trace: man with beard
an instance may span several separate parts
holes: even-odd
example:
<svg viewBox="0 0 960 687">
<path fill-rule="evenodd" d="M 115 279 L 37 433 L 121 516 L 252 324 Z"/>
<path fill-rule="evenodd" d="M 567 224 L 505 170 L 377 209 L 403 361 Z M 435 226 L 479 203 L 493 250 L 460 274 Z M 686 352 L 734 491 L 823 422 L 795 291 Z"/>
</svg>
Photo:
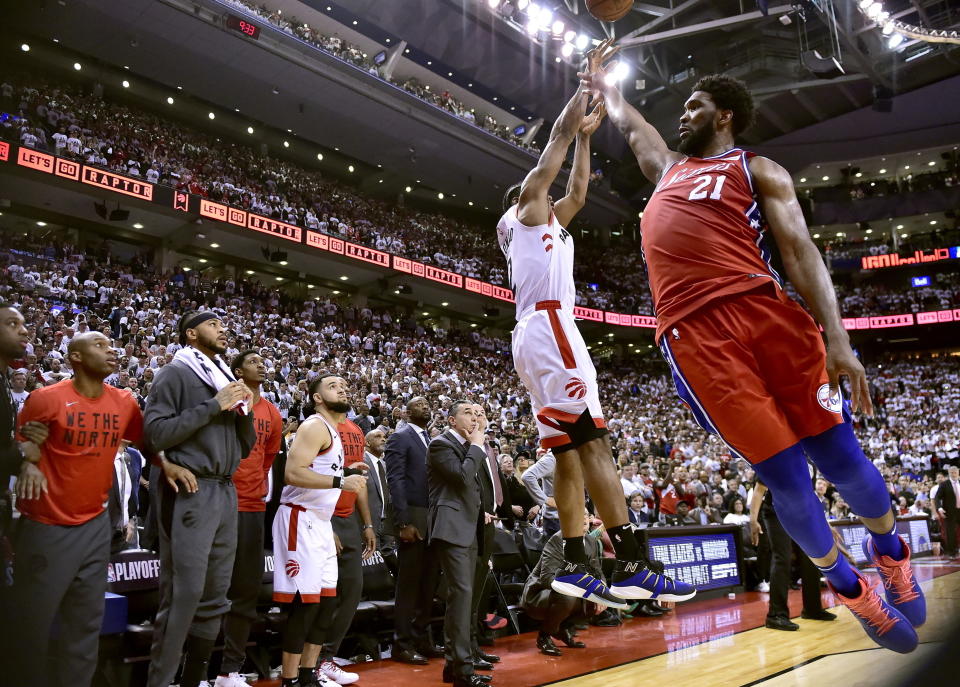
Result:
<svg viewBox="0 0 960 687">
<path fill-rule="evenodd" d="M 680 151 L 671 151 L 658 133 L 605 77 L 603 62 L 616 51 L 606 51 L 581 75 L 582 85 L 604 101 L 612 121 L 625 136 L 643 172 L 656 188 L 642 216 L 642 247 L 657 315 L 657 342 L 672 371 L 677 390 L 703 428 L 721 437 L 733 457 L 748 461 L 773 495 L 776 513 L 784 528 L 820 569 L 843 604 L 849 608 L 874 642 L 897 652 L 911 652 L 919 643 L 915 628 L 925 621 L 925 601 L 910 564 L 910 547 L 898 536 L 884 479 L 862 452 L 840 393 L 840 376 L 847 376 L 852 389 L 850 410 L 874 413 L 864 369 L 850 346 L 828 271 L 808 231 L 789 173 L 775 162 L 736 147 L 735 138 L 751 124 L 755 109 L 751 94 L 743 82 L 724 75 L 708 75 L 696 83 L 679 120 Z M 807 457 L 840 492 L 870 532 L 863 542 L 864 553 L 882 576 L 887 596 L 883 599 L 839 551 L 809 478 Z M 786 294 L 763 241 L 767 227 L 773 231 L 788 276 L 817 321 Z"/>
<path fill-rule="evenodd" d="M 251 402 L 257 439 L 253 449 L 241 462 L 233 478 L 238 500 L 236 552 L 228 596 L 231 605 L 223 621 L 224 650 L 220 673 L 213 687 L 246 687 L 247 683 L 239 673 L 245 660 L 247 642 L 252 624 L 257 619 L 256 604 L 262 582 L 264 566 L 264 532 L 268 476 L 280 448 L 282 424 L 279 412 L 273 404 L 261 396 L 260 388 L 267 371 L 262 358 L 255 350 L 249 349 L 236 354 L 231 363 L 231 370 L 252 394 Z"/>
<path fill-rule="evenodd" d="M 323 643 L 330 638 L 330 630 L 337 607 L 338 570 L 336 540 L 331 521 L 342 490 L 358 493 L 366 490 L 366 477 L 359 474 L 344 476 L 344 447 L 336 426 L 344 421 L 350 406 L 347 400 L 347 384 L 341 376 L 327 373 L 314 378 L 309 387 L 310 402 L 305 411 L 307 418 L 300 427 L 290 449 L 284 472 L 285 482 L 280 505 L 273 523 L 274 560 L 274 601 L 288 604 L 288 619 L 281 636 L 282 654 L 281 678 L 283 687 L 325 687 L 338 684 L 317 667 Z"/>
<path fill-rule="evenodd" d="M 542 448 L 551 450 L 555 460 L 553 493 L 564 541 L 564 559 L 551 584 L 554 591 L 622 609 L 630 607 L 626 599 L 687 600 L 697 593 L 694 587 L 649 570 L 632 531 L 622 488 L 614 466 L 614 460 L 600 401 L 595 367 L 575 321 L 574 240 L 566 228 L 585 203 L 590 167 L 589 138 L 600 125 L 605 111 L 601 102 L 587 115 L 587 93 L 581 86 L 568 103 L 556 121 L 537 165 L 520 184 L 509 188 L 503 198 L 503 214 L 497 226 L 497 240 L 507 261 L 509 279 L 516 298 L 516 324 L 512 336 L 512 351 L 516 372 L 528 390 Z M 588 571 L 582 528 L 586 487 L 615 547 L 617 561 L 610 588 Z M 566 195 L 555 203 L 548 193 L 567 156 L 567 149 L 577 140 Z M 607 41 L 588 56 L 591 63 L 603 54 Z"/>
<path fill-rule="evenodd" d="M 104 572 L 109 561 L 111 536 L 110 519 L 105 506 L 114 476 L 114 460 L 122 441 L 140 442 L 144 425 L 141 411 L 128 393 L 102 383 L 117 367 L 117 357 L 108 338 L 98 331 L 75 336 L 66 353 L 76 376 L 31 393 L 21 412 L 19 421 L 43 423 L 50 433 L 38 451 L 27 452 L 17 482 L 18 508 L 22 514 L 18 528 L 13 590 L 16 607 L 13 619 L 13 684 L 90 685 L 95 670 L 107 582 Z M 55 661 L 56 675 L 47 675 L 48 644 L 55 617 L 59 617 L 59 655 Z M 171 482 L 187 478 L 172 465 L 166 475 Z"/>
<path fill-rule="evenodd" d="M 251 390 L 243 383 L 235 380 L 229 366 L 218 357 L 227 350 L 227 333 L 217 313 L 209 311 L 191 311 L 184 314 L 179 323 L 181 350 L 158 374 L 148 397 L 144 417 L 145 434 L 152 449 L 165 452 L 168 461 L 189 471 L 192 482 L 186 490 L 160 484 L 156 500 L 160 559 L 160 603 L 156 618 L 147 684 L 151 687 L 167 687 L 173 681 L 183 652 L 185 656 L 180 687 L 195 687 L 207 677 L 207 665 L 225 613 L 231 605 L 226 595 L 231 581 L 237 541 L 237 492 L 231 480 L 242 459 L 249 454 L 257 439 L 250 410 Z"/>
<path fill-rule="evenodd" d="M 428 506 L 427 453 L 431 438 L 428 428 L 431 418 L 431 410 L 426 397 L 414 397 L 407 404 L 407 425 L 401 430 L 390 435 L 385 448 L 384 459 L 398 537 L 398 569 L 395 611 L 395 636 L 392 657 L 397 661 L 417 665 L 425 665 L 429 658 L 438 658 L 444 656 L 442 648 L 432 644 L 428 632 L 433 599 L 437 583 L 437 566 L 427 542 L 427 512 Z"/>
</svg>

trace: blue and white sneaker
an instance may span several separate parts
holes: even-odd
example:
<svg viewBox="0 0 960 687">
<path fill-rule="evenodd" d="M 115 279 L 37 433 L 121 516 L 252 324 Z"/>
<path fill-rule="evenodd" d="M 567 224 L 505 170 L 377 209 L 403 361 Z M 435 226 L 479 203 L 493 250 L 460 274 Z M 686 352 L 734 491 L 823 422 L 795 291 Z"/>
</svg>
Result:
<svg viewBox="0 0 960 687">
<path fill-rule="evenodd" d="M 551 588 L 558 593 L 568 596 L 580 598 L 600 605 L 624 610 L 629 608 L 629 602 L 611 593 L 609 588 L 602 581 L 594 577 L 583 564 L 573 563 L 566 560 L 551 583 Z"/>
<path fill-rule="evenodd" d="M 639 561 L 628 562 L 618 560 L 612 578 L 610 591 L 617 595 L 626 599 L 653 599 L 671 602 L 684 601 L 694 597 L 697 591 L 694 586 L 657 573 L 645 567 Z"/>
</svg>

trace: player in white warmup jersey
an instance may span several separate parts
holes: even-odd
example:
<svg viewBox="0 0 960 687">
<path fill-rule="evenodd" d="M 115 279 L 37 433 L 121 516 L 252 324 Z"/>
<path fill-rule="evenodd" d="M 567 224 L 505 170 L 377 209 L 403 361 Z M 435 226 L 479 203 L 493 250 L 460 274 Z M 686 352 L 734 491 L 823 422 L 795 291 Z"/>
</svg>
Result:
<svg viewBox="0 0 960 687">
<path fill-rule="evenodd" d="M 602 102 L 586 115 L 588 95 L 582 88 L 569 101 L 556 122 L 538 164 L 519 185 L 509 188 L 504 198 L 504 213 L 497 227 L 499 245 L 507 259 L 509 278 L 515 295 L 517 324 L 513 333 L 512 345 L 515 368 L 530 394 L 542 446 L 553 450 L 556 460 L 554 494 L 564 539 L 564 561 L 552 584 L 553 591 L 624 609 L 628 599 L 686 600 L 696 593 L 695 587 L 650 571 L 644 564 L 628 516 L 599 401 L 595 369 L 574 320 L 573 238 L 566 228 L 585 203 L 590 169 L 589 139 L 604 117 Z M 583 539 L 584 485 L 588 489 L 616 549 L 617 563 L 609 589 L 587 571 Z M 565 196 L 555 204 L 548 193 L 574 140 L 575 154 Z M 607 48 L 605 42 L 590 57 L 591 62 Z"/>
<path fill-rule="evenodd" d="M 290 449 L 284 475 L 285 484 L 273 526 L 274 554 L 274 600 L 289 604 L 288 620 L 282 635 L 282 687 L 311 687 L 336 685 L 316 669 L 321 648 L 335 611 L 338 567 L 335 538 L 330 521 L 342 490 L 359 492 L 365 489 L 366 476 L 360 475 L 344 476 L 344 456 L 342 443 L 336 428 L 350 408 L 345 380 L 337 375 L 323 374 L 311 382 L 309 390 L 313 413 L 309 405 L 304 410 L 309 416 L 300 426 Z"/>
</svg>

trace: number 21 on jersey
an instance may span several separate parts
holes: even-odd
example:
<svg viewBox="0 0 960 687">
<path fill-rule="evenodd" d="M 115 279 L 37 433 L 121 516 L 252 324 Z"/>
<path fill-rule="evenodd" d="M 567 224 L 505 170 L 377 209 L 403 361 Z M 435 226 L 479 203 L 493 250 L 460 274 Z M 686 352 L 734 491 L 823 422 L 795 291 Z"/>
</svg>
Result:
<svg viewBox="0 0 960 687">
<path fill-rule="evenodd" d="M 709 192 L 709 198 L 713 200 L 720 200 L 723 186 L 727 177 L 721 174 L 718 174 L 714 183 L 714 175 L 703 175 L 695 178 L 693 182 L 693 187 L 688 197 L 688 200 L 703 200 L 707 198 Z M 712 190 L 708 190 L 712 184 Z"/>
</svg>

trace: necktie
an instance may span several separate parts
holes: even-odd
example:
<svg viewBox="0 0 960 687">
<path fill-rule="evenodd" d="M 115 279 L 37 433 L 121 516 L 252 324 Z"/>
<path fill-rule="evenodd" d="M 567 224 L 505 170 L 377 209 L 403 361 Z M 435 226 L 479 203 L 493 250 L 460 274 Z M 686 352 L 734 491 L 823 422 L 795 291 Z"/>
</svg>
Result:
<svg viewBox="0 0 960 687">
<path fill-rule="evenodd" d="M 390 495 L 383 460 L 377 459 L 377 467 L 378 477 L 380 482 L 383 500 L 383 507 L 384 511 L 381 516 L 385 515 L 386 509 L 391 503 Z"/>
<path fill-rule="evenodd" d="M 431 440 L 429 434 L 426 430 L 421 430 L 421 434 L 427 446 L 429 447 Z"/>
<path fill-rule="evenodd" d="M 495 454 L 490 445 L 486 443 L 486 448 L 488 464 L 494 488 L 495 503 L 498 508 L 502 505 L 503 499 L 502 487 L 500 481 Z"/>
</svg>

